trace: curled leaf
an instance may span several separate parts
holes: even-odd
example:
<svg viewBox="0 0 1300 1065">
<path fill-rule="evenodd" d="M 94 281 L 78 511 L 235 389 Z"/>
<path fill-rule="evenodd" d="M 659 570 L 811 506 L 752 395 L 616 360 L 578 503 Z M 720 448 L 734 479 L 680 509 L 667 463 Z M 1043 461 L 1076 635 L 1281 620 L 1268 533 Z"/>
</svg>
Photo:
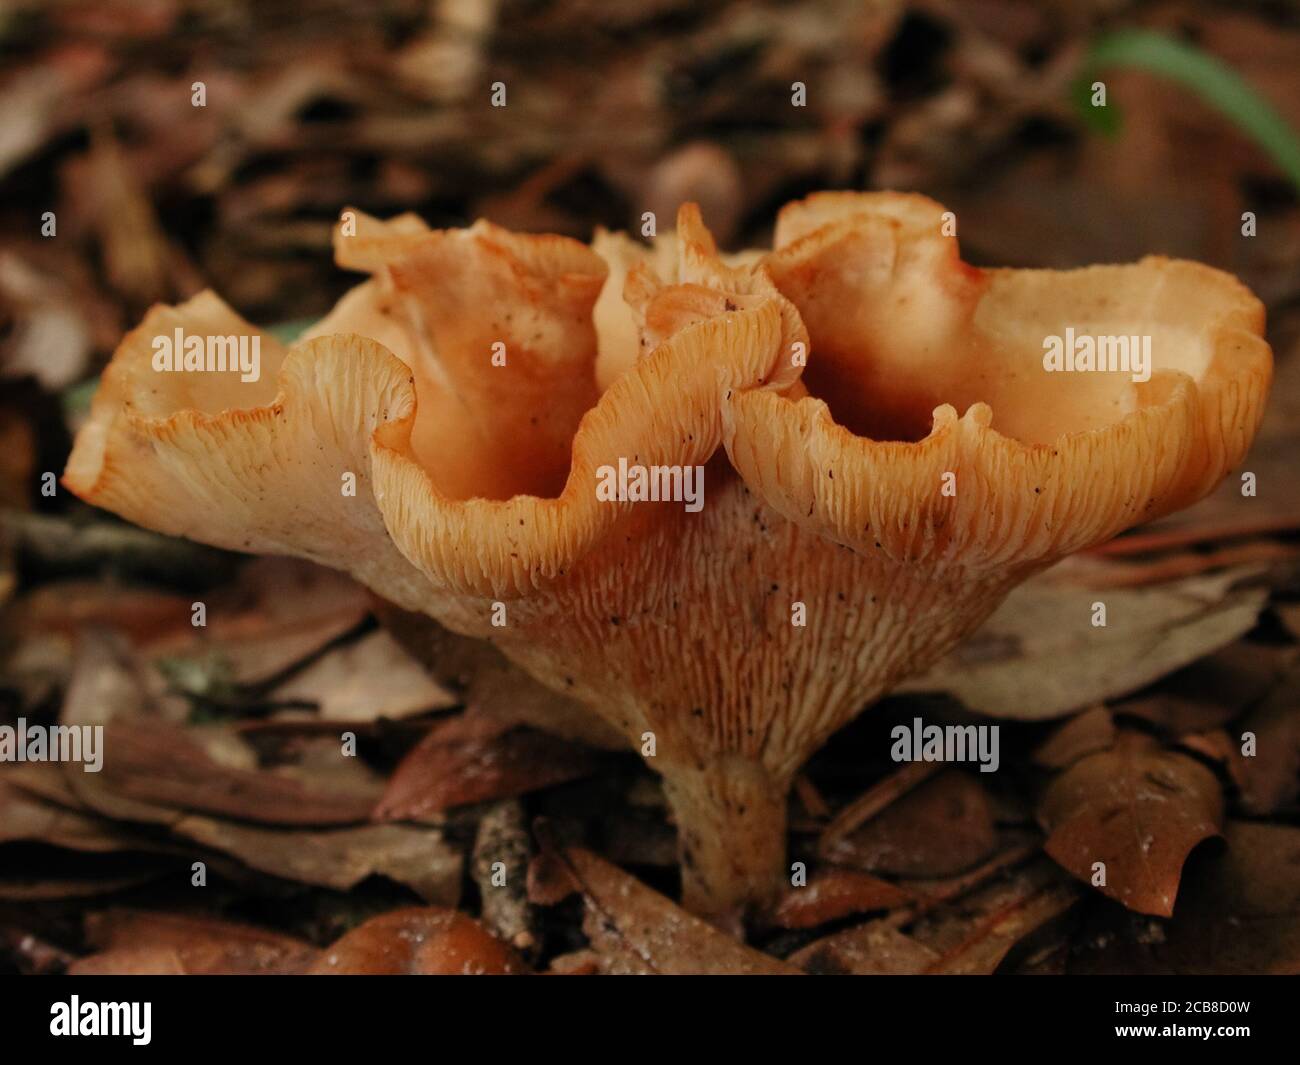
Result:
<svg viewBox="0 0 1300 1065">
<path fill-rule="evenodd" d="M 1219 835 L 1223 812 L 1221 788 L 1213 773 L 1191 757 L 1163 748 L 1153 739 L 1138 732 L 1121 732 L 1113 748 L 1085 757 L 1055 778 L 1044 792 L 1037 816 L 1049 836 L 1044 848 L 1051 857 L 1080 880 L 1135 911 L 1163 916 L 1172 915 L 1185 858 L 1200 841 Z"/>
</svg>

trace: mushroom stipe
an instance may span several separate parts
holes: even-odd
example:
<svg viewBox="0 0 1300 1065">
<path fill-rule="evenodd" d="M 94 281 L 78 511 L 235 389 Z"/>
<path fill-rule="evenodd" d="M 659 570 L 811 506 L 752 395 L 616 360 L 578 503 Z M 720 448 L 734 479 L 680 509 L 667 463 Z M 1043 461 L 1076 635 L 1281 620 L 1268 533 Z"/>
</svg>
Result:
<svg viewBox="0 0 1300 1065">
<path fill-rule="evenodd" d="M 685 904 L 720 920 L 772 902 L 786 875 L 786 798 L 795 773 L 821 743 L 904 677 L 924 668 L 976 627 L 1016 583 L 1063 557 L 1203 498 L 1245 454 L 1261 420 L 1273 368 L 1260 301 L 1232 277 L 1198 264 L 1161 258 L 1068 271 L 982 270 L 963 264 L 937 204 L 918 195 L 822 192 L 779 212 L 774 251 L 721 256 L 693 204 L 681 208 L 676 231 L 648 246 L 602 232 L 590 247 L 563 237 L 514 234 L 483 221 L 465 230 L 432 231 L 409 215 L 385 223 L 354 211 L 334 242 L 339 265 L 368 274 L 300 343 L 284 348 L 207 292 L 178 307 L 156 307 L 116 350 L 64 475 L 79 496 L 153 529 L 239 550 L 299 555 L 346 571 L 396 606 L 491 642 L 540 681 L 590 707 L 593 740 L 620 734 L 662 775 L 679 831 Z M 152 371 L 151 339 L 178 329 L 188 335 L 260 338 L 262 377 Z M 1150 373 L 1048 372 L 1044 343 L 1061 336 L 1136 337 Z M 598 470 L 705 468 L 703 508 L 596 493 Z"/>
</svg>

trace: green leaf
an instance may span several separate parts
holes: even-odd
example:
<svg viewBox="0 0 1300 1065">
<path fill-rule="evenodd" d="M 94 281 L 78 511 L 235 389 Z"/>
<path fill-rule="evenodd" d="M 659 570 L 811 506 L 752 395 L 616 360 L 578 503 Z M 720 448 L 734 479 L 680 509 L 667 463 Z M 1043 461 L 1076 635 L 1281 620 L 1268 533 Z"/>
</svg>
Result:
<svg viewBox="0 0 1300 1065">
<path fill-rule="evenodd" d="M 1157 32 L 1132 29 L 1104 35 L 1094 42 L 1084 60 L 1081 77 L 1071 91 L 1088 124 L 1113 132 L 1118 129 L 1118 115 L 1111 106 L 1097 109 L 1090 104 L 1090 85 L 1099 69 L 1106 67 L 1128 67 L 1158 74 L 1186 87 L 1224 115 L 1271 157 L 1296 187 L 1300 190 L 1300 140 L 1278 111 L 1227 64 L 1192 45 Z"/>
</svg>

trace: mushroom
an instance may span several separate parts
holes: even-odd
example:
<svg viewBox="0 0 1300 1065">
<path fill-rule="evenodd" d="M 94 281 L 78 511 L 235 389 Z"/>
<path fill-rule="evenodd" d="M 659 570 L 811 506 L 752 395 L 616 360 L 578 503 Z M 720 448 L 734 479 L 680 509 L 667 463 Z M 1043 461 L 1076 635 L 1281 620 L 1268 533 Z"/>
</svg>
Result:
<svg viewBox="0 0 1300 1065">
<path fill-rule="evenodd" d="M 1258 426 L 1272 371 L 1260 303 L 1231 277 L 1198 264 L 1160 259 L 1066 272 L 974 269 L 962 263 L 938 203 L 899 194 L 819 194 L 781 210 L 773 253 L 724 261 L 692 204 L 681 208 L 676 236 L 652 251 L 609 236 L 596 245 L 614 264 L 574 240 L 511 234 L 487 224 L 436 233 L 408 218 L 383 223 L 358 215 L 354 232 L 336 237 L 340 263 L 370 273 L 304 341 L 284 349 L 208 295 L 150 313 L 117 350 L 69 462 L 64 483 L 85 499 L 151 528 L 238 550 L 298 554 L 347 571 L 400 609 L 425 613 L 456 632 L 489 640 L 546 686 L 578 700 L 620 731 L 661 775 L 678 826 L 685 904 L 720 920 L 773 901 L 784 874 L 787 793 L 794 775 L 816 747 L 904 676 L 922 669 L 974 629 L 1017 582 L 1065 555 L 1204 496 L 1243 455 Z M 260 336 L 268 379 L 242 385 L 228 373 L 152 374 L 150 338 L 179 326 L 191 333 Z M 1070 329 L 1079 334 L 1150 335 L 1155 370 L 1146 381 L 1115 373 L 1045 371 L 1043 338 Z M 704 507 L 599 492 L 611 469 L 704 470 Z"/>
</svg>

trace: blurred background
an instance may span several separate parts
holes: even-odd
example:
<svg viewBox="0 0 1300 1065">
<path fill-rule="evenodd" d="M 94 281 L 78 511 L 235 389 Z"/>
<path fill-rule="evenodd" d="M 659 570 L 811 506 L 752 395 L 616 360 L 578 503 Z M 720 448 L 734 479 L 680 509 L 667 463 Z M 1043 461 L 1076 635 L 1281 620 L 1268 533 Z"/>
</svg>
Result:
<svg viewBox="0 0 1300 1065">
<path fill-rule="evenodd" d="M 1286 172 L 1233 123 L 1184 86 L 1120 63 L 1102 69 L 1115 129 L 1103 134 L 1071 91 L 1093 44 L 1115 29 L 1154 28 L 1222 58 L 1293 126 L 1300 126 L 1300 14 L 1292 3 L 1136 3 L 1113 0 L 710 2 L 679 0 L 416 0 L 257 2 L 190 0 L 64 1 L 0 6 L 0 221 L 5 365 L 61 388 L 91 370 L 151 301 L 177 299 L 211 285 L 248 318 L 266 324 L 319 316 L 349 282 L 330 263 L 328 230 L 347 203 L 381 215 L 413 209 L 437 227 L 486 217 L 508 226 L 588 237 L 594 225 L 627 228 L 649 209 L 670 220 L 681 198 L 698 198 L 709 223 L 729 246 L 763 242 L 776 206 L 818 188 L 897 188 L 926 192 L 958 211 L 965 254 L 978 263 L 1063 266 L 1160 252 L 1198 258 L 1238 273 L 1276 308 L 1294 299 L 1300 279 L 1296 189 Z M 1241 240 L 1240 213 L 1258 212 L 1258 236 Z M 41 238 L 41 212 L 57 212 L 58 240 Z M 505 83 L 508 106 L 490 107 L 492 83 Z M 807 84 L 807 106 L 791 106 L 792 82 Z M 206 106 L 193 107 L 191 85 L 205 84 Z"/>
<path fill-rule="evenodd" d="M 1197 259 L 1238 274 L 1267 304 L 1279 375 L 1267 422 L 1248 464 L 1261 486 L 1247 504 L 1234 477 L 1204 504 L 1119 542 L 1101 583 L 1159 598 L 1163 582 L 1253 565 L 1267 571 L 1248 620 L 1168 659 L 1172 699 L 1130 717 L 1215 766 L 1236 815 L 1271 819 L 1291 834 L 1252 843 L 1245 853 L 1297 853 L 1296 724 L 1300 506 L 1300 145 L 1300 6 L 1287 2 L 1072 0 L 755 0 L 291 0 L 9 0 L 0 9 L 0 715 L 102 721 L 110 711 L 187 728 L 187 733 L 121 733 L 115 785 L 78 802 L 35 776 L 0 789 L 0 967 L 51 972 L 140 932 L 120 915 L 81 926 L 86 897 L 155 907 L 184 896 L 189 856 L 209 854 L 223 887 L 211 909 L 278 926 L 317 944 L 405 898 L 454 904 L 476 890 L 464 867 L 481 821 L 442 812 L 590 776 L 589 755 L 516 740 L 494 787 L 426 794 L 436 766 L 450 780 L 500 737 L 431 737 L 429 712 L 521 693 L 512 679 L 465 692 L 426 676 L 378 638 L 357 590 L 289 565 L 254 563 L 132 529 L 49 487 L 110 352 L 151 303 L 178 301 L 210 286 L 246 318 L 291 337 L 357 280 L 333 267 L 329 232 L 345 204 L 382 216 L 414 210 L 434 226 L 461 226 L 481 216 L 510 227 L 589 238 L 595 225 L 636 230 L 646 210 L 666 229 L 680 201 L 694 198 L 724 246 L 765 245 L 776 207 L 823 187 L 927 192 L 957 212 L 963 255 L 975 264 L 1061 267 L 1161 253 Z M 604 852 L 670 889 L 674 854 L 651 777 L 629 759 L 615 803 L 561 790 L 546 801 L 554 819 L 602 809 Z M 991 826 L 1016 822 L 1000 786 L 981 781 L 956 822 L 913 821 L 903 875 L 953 876 L 1009 843 Z M 1269 696 L 1281 758 L 1265 782 L 1203 738 Z M 357 823 L 382 793 L 388 815 L 427 825 L 416 855 L 407 836 L 375 838 L 362 853 L 330 851 L 303 826 Z M 833 808 L 871 780 L 875 733 L 812 770 Z M 1094 967 L 1126 972 L 1152 963 L 1146 932 L 1116 907 L 1097 918 L 1119 946 Z M 1299 901 L 1291 893 L 1281 962 L 1272 925 L 1241 970 L 1300 969 Z M 368 765 L 338 772 L 336 752 L 339 721 L 360 730 Z M 1186 969 L 1225 965 L 1221 952 L 1196 961 L 1210 923 L 1185 932 Z M 256 803 L 232 803 L 223 772 L 257 774 Z M 196 590 L 209 595 L 211 626 L 197 646 L 188 606 Z M 1101 689 L 1053 710 L 1058 718 L 1127 693 Z M 1210 678 L 1175 672 L 1200 653 L 1217 654 Z M 400 780 L 388 774 L 415 750 L 426 760 Z M 164 811 L 196 807 L 211 820 L 168 821 Z M 1216 895 L 1204 901 L 1204 923 L 1229 909 Z M 388 886 L 359 896 L 354 885 L 375 874 Z M 286 800 L 285 777 L 318 790 Z M 1052 667 L 1026 656 L 1025 683 Z M 1015 742 L 1023 755 L 1045 735 L 1032 730 Z M 861 868 L 899 872 L 876 853 Z M 506 107 L 491 106 L 493 83 L 505 85 Z M 792 83 L 805 84 L 806 106 L 792 106 Z M 1205 611 L 1232 599 L 1225 580 Z M 801 793 L 813 822 L 817 790 Z M 1041 967 L 1065 969 L 1068 949 Z"/>
</svg>

